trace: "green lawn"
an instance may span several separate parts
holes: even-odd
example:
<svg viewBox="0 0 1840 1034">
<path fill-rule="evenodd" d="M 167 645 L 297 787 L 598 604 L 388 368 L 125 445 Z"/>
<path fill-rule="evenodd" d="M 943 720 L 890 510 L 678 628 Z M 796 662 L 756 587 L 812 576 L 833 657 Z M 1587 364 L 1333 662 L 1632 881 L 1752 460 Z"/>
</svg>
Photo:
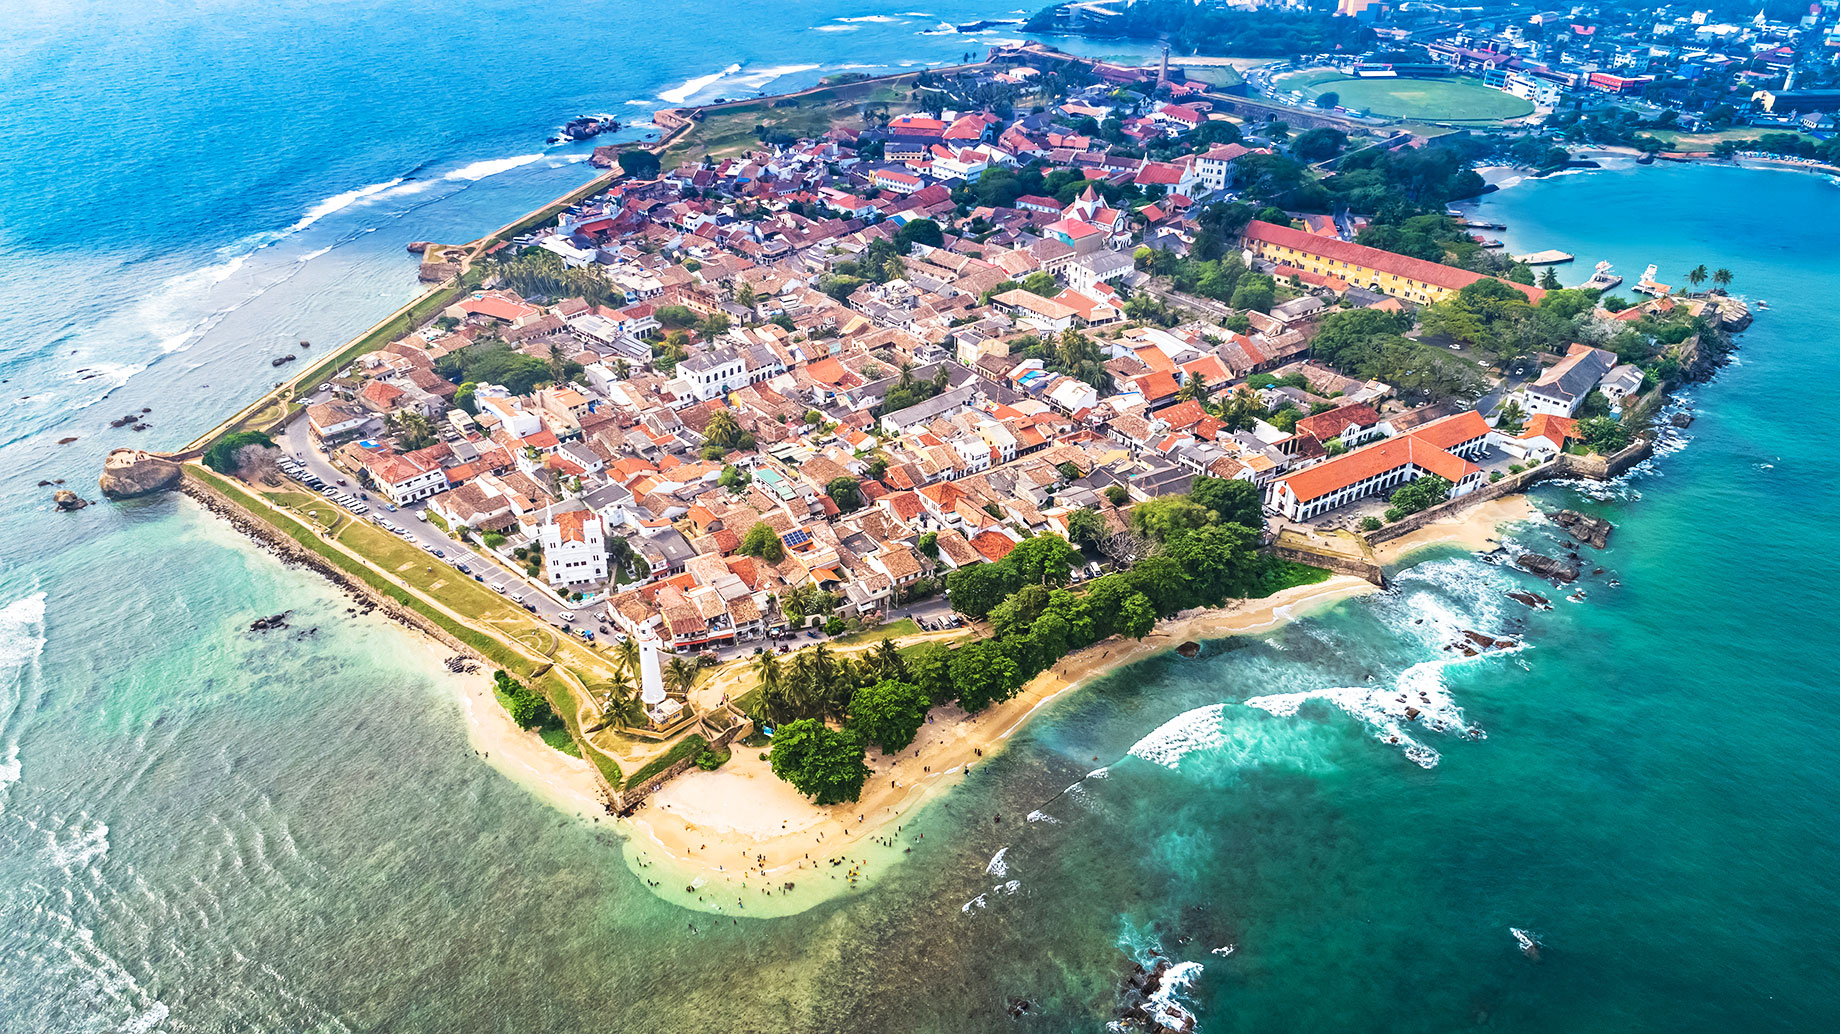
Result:
<svg viewBox="0 0 1840 1034">
<path fill-rule="evenodd" d="M 708 109 L 702 121 L 671 144 L 660 158 L 667 169 L 689 158 L 707 155 L 718 158 L 740 154 L 761 146 L 753 128 L 762 124 L 785 130 L 800 138 L 821 136 L 837 123 L 862 127 L 864 109 L 874 105 L 886 106 L 891 116 L 915 110 L 908 81 L 900 80 L 845 84 L 803 96 L 781 99 L 767 98 Z"/>
<path fill-rule="evenodd" d="M 1353 79 L 1336 72 L 1319 70 L 1286 76 L 1277 81 L 1280 88 L 1301 90 L 1312 99 L 1324 92 L 1335 91 L 1342 106 L 1380 116 L 1447 122 L 1490 122 L 1530 115 L 1535 106 L 1529 101 L 1484 86 L 1472 79 Z"/>
</svg>

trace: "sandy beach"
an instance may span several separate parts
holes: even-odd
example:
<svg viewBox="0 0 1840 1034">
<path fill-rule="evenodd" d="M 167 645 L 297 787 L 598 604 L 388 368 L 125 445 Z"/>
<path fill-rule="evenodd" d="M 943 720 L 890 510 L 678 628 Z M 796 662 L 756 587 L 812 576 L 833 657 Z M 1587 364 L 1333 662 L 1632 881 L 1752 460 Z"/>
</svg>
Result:
<svg viewBox="0 0 1840 1034">
<path fill-rule="evenodd" d="M 591 763 L 566 755 L 548 746 L 536 733 L 518 728 L 495 697 L 491 675 L 483 671 L 475 674 L 445 676 L 453 687 L 466 717 L 469 745 L 491 766 L 551 805 L 565 811 L 586 816 L 601 816 L 606 809 Z M 439 644 L 427 641 L 436 665 L 444 661 L 448 651 Z"/>
<path fill-rule="evenodd" d="M 971 716 L 953 706 L 936 707 L 913 744 L 896 758 L 869 751 L 870 774 L 858 803 L 819 809 L 773 775 L 760 750 L 737 747 L 731 761 L 715 772 L 690 771 L 662 787 L 630 820 L 635 833 L 626 855 L 658 894 L 693 908 L 761 915 L 789 914 L 858 887 L 894 862 L 904 850 L 898 827 L 939 791 L 970 777 L 1036 711 L 1084 681 L 1189 640 L 1268 630 L 1317 607 L 1377 590 L 1361 579 L 1341 576 L 1222 608 L 1189 612 L 1163 622 L 1141 642 L 1115 638 L 1074 653 L 1026 684 L 1015 698 Z"/>
<path fill-rule="evenodd" d="M 1505 525 L 1541 518 L 1542 514 L 1524 494 L 1512 494 L 1479 503 L 1449 517 L 1434 521 L 1419 529 L 1375 547 L 1376 560 L 1389 568 L 1400 563 L 1410 554 L 1431 546 L 1458 546 L 1472 551 L 1489 550 L 1500 544 L 1500 529 Z"/>
</svg>

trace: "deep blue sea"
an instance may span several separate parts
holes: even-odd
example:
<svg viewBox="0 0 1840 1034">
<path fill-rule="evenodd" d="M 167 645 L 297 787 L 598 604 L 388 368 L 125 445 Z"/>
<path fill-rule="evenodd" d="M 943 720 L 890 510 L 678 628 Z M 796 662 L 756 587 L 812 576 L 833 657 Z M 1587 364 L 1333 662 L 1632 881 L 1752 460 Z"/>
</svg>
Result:
<svg viewBox="0 0 1840 1034">
<path fill-rule="evenodd" d="M 65 479 L 90 497 L 102 455 L 116 443 L 180 444 L 273 380 L 268 359 L 303 338 L 328 348 L 401 303 L 414 287 L 406 241 L 469 239 L 583 181 L 583 150 L 541 143 L 566 118 L 807 83 L 827 71 L 955 60 L 993 38 L 922 33 L 1006 10 L 954 5 L 529 3 L 14 3 L 0 18 L 0 456 L 7 535 L 0 537 L 0 1032 L 437 1031 L 1096 1031 L 1106 1028 L 1128 967 L 1157 951 L 1182 963 L 1175 1002 L 1206 1031 L 1812 1031 L 1840 1018 L 1836 724 L 1831 483 L 1820 417 L 1840 369 L 1828 296 L 1840 187 L 1810 175 L 1691 167 L 1596 172 L 1519 185 L 1485 202 L 1514 248 L 1556 247 L 1636 273 L 1653 261 L 1673 280 L 1699 261 L 1735 271 L 1734 291 L 1770 301 L 1734 364 L 1689 398 L 1697 421 L 1652 464 L 1614 485 L 1544 488 L 1540 502 L 1587 507 L 1619 525 L 1583 600 L 1535 613 L 1503 597 L 1527 578 L 1449 550 L 1417 558 L 1390 593 L 1346 602 L 1283 629 L 1145 663 L 1067 695 L 908 829 L 915 851 L 864 891 L 789 919 L 713 921 L 655 898 L 626 866 L 615 829 L 558 813 L 470 753 L 456 691 L 416 640 L 382 621 L 351 618 L 329 586 L 279 565 L 181 497 L 52 513 L 44 480 Z M 1432 711 L 1487 738 L 1385 726 L 1373 695 L 1424 692 Z M 1462 628 L 1526 637 L 1524 649 L 1460 662 L 1442 648 Z M 253 637 L 247 621 L 291 606 L 311 640 Z M 1509 927 L 1533 931 L 1546 947 L 1537 965 L 1517 952 Z M 145 406 L 152 429 L 137 435 L 106 424 Z M 1527 526 L 1507 535 L 1543 547 L 1551 531 Z"/>
</svg>

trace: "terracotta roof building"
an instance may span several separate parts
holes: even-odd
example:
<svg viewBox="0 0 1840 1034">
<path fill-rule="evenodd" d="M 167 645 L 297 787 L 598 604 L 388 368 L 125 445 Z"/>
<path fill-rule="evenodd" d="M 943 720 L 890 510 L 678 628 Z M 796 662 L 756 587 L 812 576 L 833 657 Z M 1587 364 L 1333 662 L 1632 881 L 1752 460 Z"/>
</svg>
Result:
<svg viewBox="0 0 1840 1034">
<path fill-rule="evenodd" d="M 1444 300 L 1485 275 L 1253 219 L 1244 230 L 1244 245 L 1260 259 L 1331 277 L 1420 305 Z M 1528 296 L 1535 303 L 1545 294 L 1539 288 L 1503 281 Z"/>
<path fill-rule="evenodd" d="M 1306 521 L 1363 497 L 1388 492 L 1423 475 L 1438 475 L 1452 483 L 1452 496 L 1465 494 L 1482 484 L 1482 471 L 1473 460 L 1484 452 L 1490 429 L 1480 414 L 1472 410 L 1428 423 L 1413 432 L 1364 447 L 1274 480 L 1267 491 L 1267 505 L 1291 520 Z"/>
</svg>

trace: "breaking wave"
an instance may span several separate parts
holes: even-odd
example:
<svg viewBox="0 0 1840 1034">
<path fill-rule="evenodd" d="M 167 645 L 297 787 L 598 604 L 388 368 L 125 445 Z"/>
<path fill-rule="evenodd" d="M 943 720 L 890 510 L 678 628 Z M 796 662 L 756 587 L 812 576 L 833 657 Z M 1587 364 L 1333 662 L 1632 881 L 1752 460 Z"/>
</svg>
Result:
<svg viewBox="0 0 1840 1034">
<path fill-rule="evenodd" d="M 444 179 L 451 181 L 463 181 L 474 182 L 512 170 L 541 160 L 546 156 L 540 153 L 522 155 L 477 161 L 445 174 Z"/>
<path fill-rule="evenodd" d="M 718 82 L 726 76 L 739 72 L 742 66 L 738 63 L 729 65 L 721 71 L 707 75 L 690 79 L 675 88 L 658 93 L 658 98 L 672 104 L 682 104 L 699 92 Z"/>
</svg>

